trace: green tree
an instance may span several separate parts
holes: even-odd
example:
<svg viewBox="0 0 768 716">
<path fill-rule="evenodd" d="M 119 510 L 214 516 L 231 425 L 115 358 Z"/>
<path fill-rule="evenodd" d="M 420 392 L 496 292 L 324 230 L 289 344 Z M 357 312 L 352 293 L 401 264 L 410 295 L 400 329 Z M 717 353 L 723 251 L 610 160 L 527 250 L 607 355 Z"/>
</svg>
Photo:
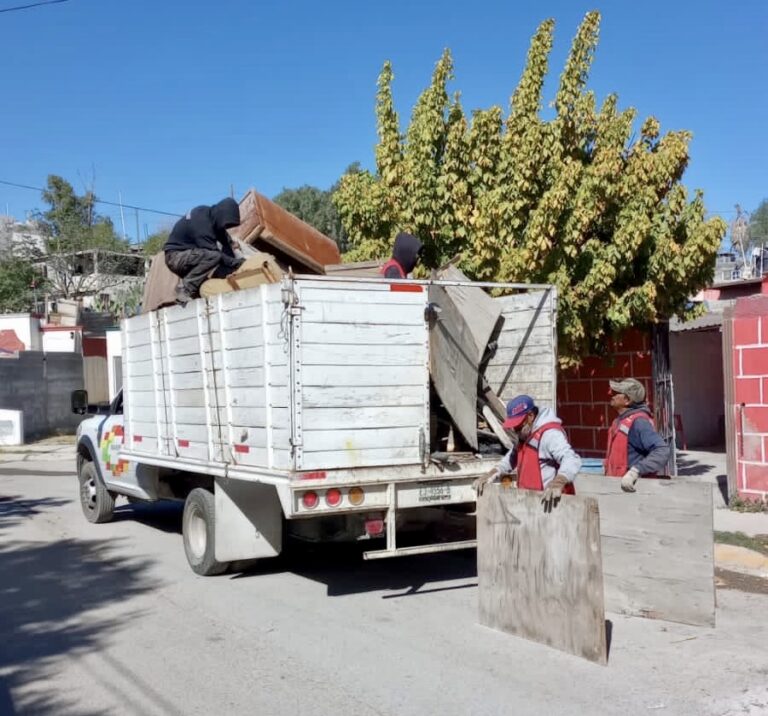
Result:
<svg viewBox="0 0 768 716">
<path fill-rule="evenodd" d="M 30 261 L 19 258 L 11 258 L 0 261 L 0 313 L 21 312 L 31 310 L 34 306 L 37 292 L 43 291 L 43 279 L 39 271 L 35 269 Z"/>
<path fill-rule="evenodd" d="M 332 195 L 340 187 L 338 182 L 328 190 L 323 190 L 313 186 L 306 185 L 293 189 L 285 189 L 272 199 L 279 205 L 335 241 L 342 252 L 348 248 L 348 239 L 337 210 L 332 201 Z M 359 163 L 354 163 L 345 170 L 345 174 L 354 174 L 360 171 Z"/>
<path fill-rule="evenodd" d="M 45 252 L 31 250 L 33 260 L 44 260 L 50 290 L 55 295 L 70 297 L 101 292 L 123 281 L 119 277 L 129 249 L 129 243 L 118 236 L 110 219 L 96 212 L 97 197 L 91 190 L 79 196 L 70 183 L 61 177 L 50 174 L 42 197 L 47 206 L 46 210 L 36 213 L 37 224 L 45 239 Z"/>
<path fill-rule="evenodd" d="M 142 246 L 143 253 L 150 258 L 163 250 L 163 247 L 169 237 L 170 231 L 169 229 L 160 229 L 149 236 Z"/>
<path fill-rule="evenodd" d="M 768 199 L 764 199 L 755 211 L 753 211 L 750 217 L 749 228 L 749 240 L 752 245 L 760 246 L 764 244 L 768 247 Z"/>
<path fill-rule="evenodd" d="M 436 65 L 430 86 L 419 97 L 403 134 L 392 96 L 393 68 L 386 62 L 379 78 L 376 108 L 378 131 L 375 173 L 364 171 L 343 176 L 333 199 L 350 240 L 349 261 L 387 257 L 397 230 L 414 232 L 424 243 L 426 261 L 435 266 L 460 253 L 462 270 L 475 279 L 554 284 L 558 289 L 561 364 L 577 364 L 581 356 L 605 345 L 605 338 L 630 326 L 651 323 L 677 314 L 685 318 L 693 315 L 687 299 L 712 278 L 716 254 L 727 227 L 721 218 L 707 219 L 701 191 L 691 197 L 680 182 L 688 162 L 689 131 L 661 132 L 657 119 L 645 119 L 634 138 L 635 109 L 619 110 L 617 95 L 609 95 L 598 108 L 594 93 L 585 89 L 593 55 L 597 45 L 600 14 L 587 13 L 574 39 L 553 101 L 554 118 L 542 118 L 543 91 L 555 22 L 544 21 L 532 38 L 524 70 L 506 113 L 498 106 L 475 111 L 468 120 L 458 94 L 449 95 L 448 83 L 453 77 L 452 57 L 447 49 Z"/>
</svg>

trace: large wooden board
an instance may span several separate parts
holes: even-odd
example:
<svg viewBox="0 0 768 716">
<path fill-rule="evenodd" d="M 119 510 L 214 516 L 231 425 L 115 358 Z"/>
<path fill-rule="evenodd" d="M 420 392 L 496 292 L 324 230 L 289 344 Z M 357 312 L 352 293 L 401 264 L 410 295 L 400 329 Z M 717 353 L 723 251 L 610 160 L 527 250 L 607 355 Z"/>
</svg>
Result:
<svg viewBox="0 0 768 716">
<path fill-rule="evenodd" d="M 599 503 L 606 609 L 613 612 L 696 625 L 715 626 L 715 598 L 713 542 L 712 484 L 678 478 L 670 480 L 643 479 L 638 482 L 636 494 L 621 492 L 620 480 L 580 473 L 576 481 L 577 494 L 595 498 Z"/>
<path fill-rule="evenodd" d="M 501 307 L 481 288 L 474 286 L 433 286 L 429 287 L 429 301 L 439 306 L 440 311 L 430 330 L 430 372 L 437 392 L 459 431 L 473 449 L 478 449 L 477 423 L 478 371 L 489 341 L 501 314 Z M 453 267 L 447 267 L 438 277 L 447 280 L 467 280 L 463 273 Z"/>
<path fill-rule="evenodd" d="M 587 497 L 565 497 L 553 511 L 546 513 L 541 503 L 541 493 L 522 490 L 503 489 L 500 485 L 490 485 L 478 501 L 478 548 L 479 616 L 482 624 L 603 664 L 607 659 L 602 567 L 600 543 L 600 519 L 597 500 Z"/>
</svg>

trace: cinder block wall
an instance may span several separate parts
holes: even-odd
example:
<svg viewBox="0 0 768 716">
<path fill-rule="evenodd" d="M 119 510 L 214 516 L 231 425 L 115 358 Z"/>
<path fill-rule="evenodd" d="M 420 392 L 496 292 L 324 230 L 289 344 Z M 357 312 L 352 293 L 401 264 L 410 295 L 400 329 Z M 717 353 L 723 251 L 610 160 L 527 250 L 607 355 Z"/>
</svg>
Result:
<svg viewBox="0 0 768 716">
<path fill-rule="evenodd" d="M 621 340 L 611 342 L 606 357 L 587 356 L 580 368 L 561 372 L 558 378 L 558 415 L 562 420 L 575 450 L 584 457 L 602 457 L 605 453 L 608 428 L 616 415 L 609 406 L 610 391 L 608 381 L 613 378 L 634 377 L 643 383 L 647 391 L 649 404 L 652 400 L 653 381 L 652 376 L 651 341 L 649 333 L 634 329 L 627 332 Z"/>
<path fill-rule="evenodd" d="M 746 499 L 768 499 L 768 296 L 756 296 L 738 300 L 734 309 L 733 320 L 733 342 L 732 346 L 733 374 L 734 425 L 736 434 L 735 449 L 737 473 L 737 487 L 739 495 Z"/>
<path fill-rule="evenodd" d="M 73 353 L 44 353 L 37 351 L 23 351 L 15 357 L 0 358 L 0 408 L 23 411 L 25 440 L 35 439 L 57 432 L 74 432 L 81 418 L 70 411 L 70 392 L 83 387 L 83 360 L 81 355 Z"/>
</svg>

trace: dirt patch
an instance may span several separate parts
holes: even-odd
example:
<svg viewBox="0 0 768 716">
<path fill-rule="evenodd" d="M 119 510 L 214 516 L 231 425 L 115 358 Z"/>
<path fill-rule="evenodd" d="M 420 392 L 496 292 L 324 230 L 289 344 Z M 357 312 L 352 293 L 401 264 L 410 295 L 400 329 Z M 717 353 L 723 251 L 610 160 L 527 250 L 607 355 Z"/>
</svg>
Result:
<svg viewBox="0 0 768 716">
<path fill-rule="evenodd" d="M 719 568 L 715 569 L 715 583 L 717 589 L 727 589 L 756 594 L 768 595 L 768 579 L 763 578 L 756 576 Z"/>
<path fill-rule="evenodd" d="M 727 532 L 715 531 L 714 536 L 714 540 L 716 543 L 732 545 L 747 548 L 768 556 L 768 535 L 764 534 L 759 534 L 752 537 L 740 532 Z"/>
</svg>

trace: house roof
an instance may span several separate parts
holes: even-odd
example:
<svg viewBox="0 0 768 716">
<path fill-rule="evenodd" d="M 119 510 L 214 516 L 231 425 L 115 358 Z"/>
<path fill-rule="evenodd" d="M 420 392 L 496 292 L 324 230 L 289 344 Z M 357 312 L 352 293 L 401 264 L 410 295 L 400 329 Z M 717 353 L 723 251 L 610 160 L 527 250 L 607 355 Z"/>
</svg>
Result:
<svg viewBox="0 0 768 716">
<path fill-rule="evenodd" d="M 669 324 L 669 328 L 671 332 L 680 332 L 695 331 L 719 329 L 722 325 L 723 318 L 723 314 L 719 312 L 709 312 L 700 317 L 690 321 L 682 322 L 676 317 L 672 318 Z"/>
</svg>

